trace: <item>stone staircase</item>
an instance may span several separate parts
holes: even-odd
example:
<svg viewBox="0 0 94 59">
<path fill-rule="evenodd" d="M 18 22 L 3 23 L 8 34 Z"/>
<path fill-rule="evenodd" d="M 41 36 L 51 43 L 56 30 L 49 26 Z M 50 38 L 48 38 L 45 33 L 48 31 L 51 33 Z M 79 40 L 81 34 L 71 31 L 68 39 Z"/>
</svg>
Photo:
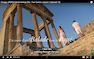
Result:
<svg viewBox="0 0 94 59">
<path fill-rule="evenodd" d="M 61 52 L 57 54 L 51 54 L 53 53 L 42 55 L 45 56 L 80 56 L 85 55 L 94 56 L 94 30 L 93 32 L 79 39 L 67 46 L 63 48 L 57 49 L 59 50 L 56 50 Z"/>
<path fill-rule="evenodd" d="M 80 37 L 82 38 L 78 37 L 77 39 L 74 39 L 72 43 L 71 43 L 67 46 L 63 48 L 58 49 L 57 51 L 60 51 L 60 53 L 52 53 L 41 55 L 44 56 L 88 56 L 86 55 L 90 56 L 94 56 L 94 20 L 89 23 L 84 27 L 83 26 L 83 31 L 85 35 L 86 36 Z"/>
<path fill-rule="evenodd" d="M 10 56 L 39 56 L 39 54 L 37 53 L 33 54 L 32 55 L 33 51 L 38 50 L 40 50 L 38 47 L 37 48 L 35 43 L 26 42 L 24 43 L 18 44 L 13 48 L 14 49 L 10 51 L 5 55 Z"/>
<path fill-rule="evenodd" d="M 38 46 L 37 48 L 36 43 L 32 43 L 28 41 L 27 42 L 19 44 L 16 45 L 13 49 L 14 50 L 12 50 L 5 55 L 8 56 L 40 56 L 44 54 L 47 54 L 45 53 L 34 53 L 34 51 L 43 51 L 42 48 L 44 47 L 40 48 Z M 52 48 L 52 51 L 54 51 L 58 49 L 59 48 Z M 50 51 L 51 51 L 51 50 L 50 49 Z"/>
</svg>

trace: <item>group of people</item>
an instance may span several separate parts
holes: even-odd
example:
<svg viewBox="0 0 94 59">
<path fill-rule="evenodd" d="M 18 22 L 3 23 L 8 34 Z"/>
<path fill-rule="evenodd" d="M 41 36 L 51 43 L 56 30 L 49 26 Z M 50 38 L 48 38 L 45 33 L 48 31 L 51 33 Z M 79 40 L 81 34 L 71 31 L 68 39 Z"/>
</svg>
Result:
<svg viewBox="0 0 94 59">
<path fill-rule="evenodd" d="M 66 36 L 65 32 L 61 27 L 60 25 L 58 28 L 59 40 L 61 42 L 62 42 L 64 46 L 67 46 L 68 44 L 67 36 Z M 82 33 L 82 28 L 78 22 L 73 21 L 73 22 L 72 26 L 75 32 L 81 37 L 81 33 L 84 37 L 83 31 Z"/>
</svg>

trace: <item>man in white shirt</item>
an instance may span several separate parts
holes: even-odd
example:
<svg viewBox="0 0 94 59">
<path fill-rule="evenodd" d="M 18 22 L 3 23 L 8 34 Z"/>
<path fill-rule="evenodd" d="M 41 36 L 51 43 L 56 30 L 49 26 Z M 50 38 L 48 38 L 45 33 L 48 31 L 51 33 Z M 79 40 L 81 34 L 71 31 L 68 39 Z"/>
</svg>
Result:
<svg viewBox="0 0 94 59">
<path fill-rule="evenodd" d="M 82 33 L 82 28 L 78 22 L 73 21 L 73 22 L 72 26 L 75 32 L 81 37 L 81 33 L 84 37 L 83 31 Z"/>
</svg>

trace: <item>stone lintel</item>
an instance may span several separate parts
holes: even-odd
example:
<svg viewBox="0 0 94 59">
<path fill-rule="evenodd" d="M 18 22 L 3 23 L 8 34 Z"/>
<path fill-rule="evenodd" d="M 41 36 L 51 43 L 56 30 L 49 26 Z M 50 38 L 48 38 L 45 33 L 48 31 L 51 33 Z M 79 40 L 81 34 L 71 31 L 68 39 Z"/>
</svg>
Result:
<svg viewBox="0 0 94 59">
<path fill-rule="evenodd" d="M 25 28 L 24 26 L 23 28 L 23 32 L 31 34 L 33 37 L 34 35 L 34 30 Z"/>
<path fill-rule="evenodd" d="M 45 16 L 47 19 L 48 17 L 50 21 L 51 19 L 51 18 L 53 15 L 52 16 L 50 15 L 46 12 L 45 12 L 37 6 L 35 5 L 37 4 L 33 4 L 32 3 L 28 4 L 24 4 L 21 6 L 24 6 L 22 7 L 28 10 L 32 13 L 34 11 L 36 11 L 36 15 L 39 15 L 41 18 L 41 16 Z M 45 9 L 46 9 L 46 8 L 45 7 Z"/>
<path fill-rule="evenodd" d="M 40 32 L 44 27 L 44 22 L 43 21 L 38 25 Z M 51 23 L 47 20 L 46 19 L 47 25 Z"/>
</svg>

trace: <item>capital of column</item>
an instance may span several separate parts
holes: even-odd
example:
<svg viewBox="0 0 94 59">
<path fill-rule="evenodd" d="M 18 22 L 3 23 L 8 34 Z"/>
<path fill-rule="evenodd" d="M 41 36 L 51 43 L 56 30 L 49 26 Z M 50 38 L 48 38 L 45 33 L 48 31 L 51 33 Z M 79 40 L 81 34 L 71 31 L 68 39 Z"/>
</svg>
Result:
<svg viewBox="0 0 94 59">
<path fill-rule="evenodd" d="M 18 6 L 22 7 L 22 3 L 17 3 L 17 6 L 20 5 Z"/>
<path fill-rule="evenodd" d="M 54 21 L 52 20 L 51 20 L 45 16 L 43 16 L 40 18 L 45 19 L 44 21 L 46 22 L 47 19 L 50 23 Z"/>
</svg>

